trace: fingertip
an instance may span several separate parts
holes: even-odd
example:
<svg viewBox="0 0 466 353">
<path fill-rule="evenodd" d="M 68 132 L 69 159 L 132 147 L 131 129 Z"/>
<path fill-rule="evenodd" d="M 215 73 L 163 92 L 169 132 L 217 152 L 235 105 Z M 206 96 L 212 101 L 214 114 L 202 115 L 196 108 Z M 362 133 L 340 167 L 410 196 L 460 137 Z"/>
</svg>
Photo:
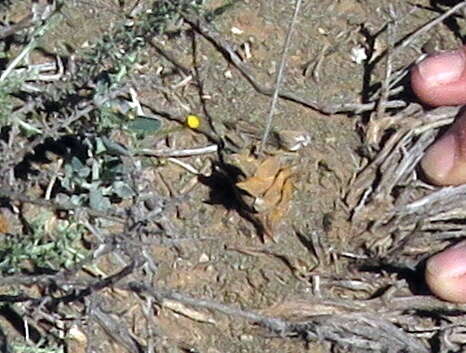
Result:
<svg viewBox="0 0 466 353">
<path fill-rule="evenodd" d="M 420 100 L 432 106 L 447 105 L 456 105 L 466 103 L 466 46 L 454 51 L 438 53 L 427 57 L 413 68 L 411 74 L 411 85 L 414 92 Z"/>
<path fill-rule="evenodd" d="M 421 161 L 421 167 L 425 175 L 429 181 L 437 185 L 447 185 L 451 183 L 451 171 L 454 167 L 457 147 L 456 146 L 456 139 L 455 135 L 451 133 L 447 133 L 427 149 Z"/>
<path fill-rule="evenodd" d="M 426 282 L 433 293 L 440 298 L 451 302 L 462 303 L 466 303 L 466 242 L 462 242 L 457 245 L 435 255 L 428 260 L 425 274 Z"/>
<path fill-rule="evenodd" d="M 454 123 L 445 134 L 427 149 L 422 159 L 420 164 L 425 176 L 431 183 L 441 186 L 466 184 L 466 111 L 463 111 L 457 118 Z"/>
</svg>

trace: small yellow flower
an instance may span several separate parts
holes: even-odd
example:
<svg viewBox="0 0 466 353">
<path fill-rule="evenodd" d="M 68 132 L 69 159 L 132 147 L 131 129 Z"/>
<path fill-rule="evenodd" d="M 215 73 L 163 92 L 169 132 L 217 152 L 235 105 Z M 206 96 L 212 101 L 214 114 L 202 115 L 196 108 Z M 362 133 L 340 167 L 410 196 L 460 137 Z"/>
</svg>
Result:
<svg viewBox="0 0 466 353">
<path fill-rule="evenodd" d="M 186 124 L 189 128 L 194 129 L 196 129 L 200 127 L 201 123 L 201 118 L 195 115 L 188 115 L 186 118 Z"/>
</svg>

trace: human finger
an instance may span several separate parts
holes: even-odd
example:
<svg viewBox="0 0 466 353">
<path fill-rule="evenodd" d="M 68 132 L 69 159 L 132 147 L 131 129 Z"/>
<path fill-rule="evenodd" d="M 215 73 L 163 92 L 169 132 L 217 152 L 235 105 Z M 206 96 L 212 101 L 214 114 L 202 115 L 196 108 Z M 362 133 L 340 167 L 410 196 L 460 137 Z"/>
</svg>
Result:
<svg viewBox="0 0 466 353">
<path fill-rule="evenodd" d="M 411 85 L 414 92 L 424 103 L 433 106 L 466 104 L 466 46 L 453 51 L 443 52 L 429 56 L 415 66 L 411 72 Z"/>
<path fill-rule="evenodd" d="M 466 183 L 466 109 L 459 114 L 453 125 L 449 128 L 445 134 L 427 149 L 421 161 L 422 170 L 429 181 L 437 185 L 457 185 Z"/>
<path fill-rule="evenodd" d="M 466 303 L 466 240 L 452 247 L 447 249 L 442 252 L 435 255 L 427 261 L 425 276 L 428 285 L 434 294 L 440 298 L 451 302 Z"/>
</svg>

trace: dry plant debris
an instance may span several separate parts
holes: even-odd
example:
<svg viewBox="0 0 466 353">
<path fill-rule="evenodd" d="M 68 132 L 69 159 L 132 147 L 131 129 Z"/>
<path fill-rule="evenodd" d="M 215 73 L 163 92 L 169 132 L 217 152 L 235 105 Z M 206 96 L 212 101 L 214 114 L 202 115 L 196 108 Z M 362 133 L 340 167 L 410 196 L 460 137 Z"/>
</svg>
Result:
<svg viewBox="0 0 466 353">
<path fill-rule="evenodd" d="M 293 185 L 292 180 L 293 174 L 292 167 L 283 165 L 278 156 L 271 156 L 260 159 L 256 158 L 248 153 L 229 156 L 228 161 L 236 167 L 238 167 L 243 175 L 243 180 L 236 182 L 235 186 L 240 190 L 239 197 L 248 210 L 258 214 L 258 217 L 263 224 L 266 235 L 274 239 L 274 233 L 282 219 L 286 216 L 292 200 L 293 190 Z"/>
<path fill-rule="evenodd" d="M 455 107 L 427 110 L 410 100 L 404 81 L 426 38 L 436 28 L 456 38 L 464 17 L 465 0 L 450 8 L 431 1 L 402 2 L 316 1 L 192 1 L 178 0 L 138 1 L 25 1 L 0 3 L 0 350 L 7 352 L 83 352 L 87 351 L 144 352 L 258 351 L 381 352 L 458 352 L 464 350 L 466 307 L 433 299 L 419 279 L 424 258 L 466 234 L 464 223 L 466 186 L 436 189 L 418 177 L 417 163 L 440 129 L 453 121 L 459 110 Z M 261 243 L 256 237 L 245 237 L 235 212 L 225 212 L 225 204 L 206 204 L 209 195 L 231 187 L 244 208 L 274 242 Z M 237 168 L 233 184 L 210 188 L 199 181 L 220 161 Z M 228 142 L 242 140 L 234 127 L 242 122 L 247 126 L 267 126 L 241 145 Z M 356 92 L 357 101 L 336 103 L 345 86 Z M 344 70 L 353 81 L 338 78 L 339 86 L 331 88 L 332 71 Z M 355 171 L 349 182 L 345 171 L 325 167 L 341 157 L 335 168 Z M 334 99 L 317 102 L 317 90 Z M 362 53 L 356 63 L 350 58 L 355 48 Z M 245 152 L 252 149 L 264 152 L 257 157 Z M 274 141 L 282 149 L 270 154 Z M 267 31 L 258 26 L 267 17 Z M 277 49 L 269 43 L 285 43 Z M 277 141 L 268 138 L 270 128 Z M 284 227 L 287 237 L 278 237 Z"/>
</svg>

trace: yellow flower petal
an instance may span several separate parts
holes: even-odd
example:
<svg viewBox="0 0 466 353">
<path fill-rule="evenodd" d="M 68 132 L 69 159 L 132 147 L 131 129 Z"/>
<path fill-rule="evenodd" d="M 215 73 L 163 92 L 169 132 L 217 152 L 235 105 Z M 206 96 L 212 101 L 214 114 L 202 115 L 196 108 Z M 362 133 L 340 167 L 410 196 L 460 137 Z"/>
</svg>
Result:
<svg viewBox="0 0 466 353">
<path fill-rule="evenodd" d="M 188 127 L 192 129 L 196 129 L 200 127 L 201 122 L 201 118 L 195 115 L 188 115 L 186 118 L 186 123 Z"/>
</svg>

